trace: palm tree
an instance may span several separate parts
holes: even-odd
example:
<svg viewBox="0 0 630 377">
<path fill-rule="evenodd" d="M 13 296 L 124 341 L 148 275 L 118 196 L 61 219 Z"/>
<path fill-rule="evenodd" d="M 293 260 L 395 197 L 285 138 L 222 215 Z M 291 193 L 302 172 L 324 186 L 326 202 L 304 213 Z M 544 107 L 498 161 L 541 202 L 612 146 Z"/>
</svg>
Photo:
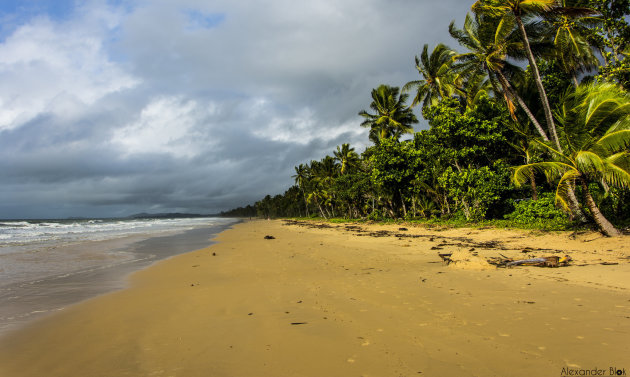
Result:
<svg viewBox="0 0 630 377">
<path fill-rule="evenodd" d="M 423 108 L 435 105 L 442 99 L 451 96 L 457 91 L 456 78 L 451 68 L 453 61 L 453 57 L 456 53 L 444 44 L 440 43 L 434 49 L 429 56 L 428 49 L 428 44 L 424 45 L 420 58 L 415 56 L 416 69 L 424 79 L 408 82 L 402 89 L 403 92 L 414 90 L 416 93 L 411 105 L 412 108 L 421 102 Z"/>
<path fill-rule="evenodd" d="M 359 111 L 359 115 L 366 118 L 360 125 L 364 127 L 370 128 L 370 140 L 377 144 L 379 143 L 380 139 L 389 138 L 398 140 L 403 133 L 412 133 L 413 129 L 411 125 L 419 122 L 412 110 L 405 105 L 408 95 L 406 94 L 400 94 L 399 88 L 386 85 L 381 85 L 377 88 L 372 90 L 371 95 L 373 100 L 369 107 L 376 113 L 371 114 L 364 110 Z"/>
<path fill-rule="evenodd" d="M 573 184 L 579 184 L 582 189 L 587 207 L 602 232 L 610 237 L 621 234 L 603 215 L 597 206 L 588 187 L 589 183 L 602 182 L 608 186 L 623 187 L 630 187 L 630 105 L 630 96 L 620 91 L 612 84 L 598 84 L 600 85 L 580 86 L 575 93 L 566 97 L 556 115 L 560 121 L 562 140 L 565 148 L 565 152 L 551 146 L 547 143 L 537 142 L 538 146 L 551 156 L 551 161 L 532 163 L 517 167 L 514 174 L 515 184 L 520 185 L 532 177 L 532 171 L 540 171 L 551 177 L 559 178 L 555 199 L 566 208 L 568 191 Z"/>
<path fill-rule="evenodd" d="M 588 7 L 586 3 L 582 0 L 558 0 L 560 8 L 554 8 L 554 11 L 543 14 L 547 24 L 552 29 L 548 32 L 552 36 L 553 44 L 553 51 L 556 58 L 565 72 L 571 75 L 575 86 L 578 87 L 577 73 L 584 72 L 597 68 L 599 62 L 594 53 L 592 47 L 587 38 L 591 26 L 599 24 L 599 19 L 595 17 L 596 11 Z"/>
<path fill-rule="evenodd" d="M 342 175 L 346 173 L 349 170 L 347 169 L 356 167 L 359 162 L 359 156 L 354 150 L 354 148 L 350 148 L 349 144 L 345 143 L 341 147 L 337 146 L 337 150 L 334 152 L 335 160 L 340 163 L 340 172 Z"/>
<path fill-rule="evenodd" d="M 294 167 L 296 173 L 297 174 L 291 177 L 295 179 L 295 182 L 301 190 L 304 199 L 306 211 L 306 216 L 310 218 L 308 207 L 308 203 L 305 188 L 311 178 L 310 170 L 308 166 L 303 164 L 298 165 L 300 166 Z"/>
<path fill-rule="evenodd" d="M 454 58 L 458 63 L 453 67 L 464 76 L 474 76 L 487 74 L 495 90 L 496 95 L 502 93 L 513 116 L 515 109 L 512 101 L 515 99 L 544 140 L 548 140 L 547 134 L 516 90 L 512 86 L 504 72 L 514 73 L 519 72 L 520 68 L 508 62 L 508 56 L 519 56 L 519 52 L 523 52 L 523 45 L 521 41 L 515 38 L 515 31 L 514 24 L 510 18 L 504 18 L 500 19 L 480 14 L 471 15 L 467 14 L 463 29 L 457 29 L 452 21 L 449 27 L 449 34 L 463 46 L 470 50 L 470 52 L 456 55 Z M 497 82 L 501 86 L 502 91 L 497 90 Z"/>
<path fill-rule="evenodd" d="M 539 93 L 545 116 L 547 125 L 552 137 L 555 142 L 558 149 L 561 149 L 551 109 L 534 55 L 532 51 L 530 43 L 523 20 L 524 17 L 540 15 L 553 9 L 557 4 L 557 0 L 478 0 L 472 5 L 472 10 L 477 13 L 483 13 L 502 17 L 508 19 L 514 19 L 521 34 L 524 48 L 528 60 L 533 73 L 535 82 Z"/>
</svg>

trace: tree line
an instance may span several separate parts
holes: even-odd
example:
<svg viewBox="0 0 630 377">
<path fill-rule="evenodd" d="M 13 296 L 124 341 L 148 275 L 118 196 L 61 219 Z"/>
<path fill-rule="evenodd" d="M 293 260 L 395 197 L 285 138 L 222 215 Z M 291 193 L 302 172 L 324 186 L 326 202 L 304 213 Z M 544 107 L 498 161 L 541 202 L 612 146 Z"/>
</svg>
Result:
<svg viewBox="0 0 630 377">
<path fill-rule="evenodd" d="M 576 223 L 594 223 L 605 235 L 620 235 L 619 229 L 630 224 L 630 74 L 630 27 L 627 21 L 630 10 L 629 0 L 478 0 L 472 6 L 461 28 L 452 21 L 447 30 L 461 51 L 440 43 L 431 49 L 426 43 L 414 62 L 420 78 L 400 87 L 383 84 L 372 90 L 369 108 L 358 113 L 369 132 L 370 146 L 360 153 L 344 143 L 328 156 L 295 166 L 294 185 L 283 194 L 265 197 L 254 205 L 224 214 L 270 217 L 318 216 L 325 218 L 402 219 L 431 218 L 468 220 L 507 219 L 515 223 L 534 224 L 560 229 Z M 413 110 L 418 105 L 430 128 L 414 133 L 413 125 L 419 122 Z"/>
</svg>

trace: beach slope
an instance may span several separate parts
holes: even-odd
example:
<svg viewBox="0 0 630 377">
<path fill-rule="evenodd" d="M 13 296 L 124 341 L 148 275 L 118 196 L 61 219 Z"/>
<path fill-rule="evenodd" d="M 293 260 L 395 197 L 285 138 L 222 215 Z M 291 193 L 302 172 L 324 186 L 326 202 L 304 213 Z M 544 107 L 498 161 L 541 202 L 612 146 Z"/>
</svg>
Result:
<svg viewBox="0 0 630 377">
<path fill-rule="evenodd" d="M 239 224 L 219 235 L 214 246 L 163 261 L 133 275 L 128 289 L 92 299 L 68 308 L 0 339 L 0 376 L 217 376 L 481 376 L 560 376 L 567 371 L 618 368 L 630 371 L 630 238 L 606 238 L 596 233 L 566 233 L 538 234 L 526 231 L 487 229 L 449 229 L 355 224 L 343 225 L 258 220 Z M 514 259 L 568 254 L 573 258 L 572 266 L 558 268 L 520 267 L 499 269 L 484 262 L 490 257 L 506 256 Z M 437 253 L 453 253 L 459 263 L 444 264 Z"/>
</svg>

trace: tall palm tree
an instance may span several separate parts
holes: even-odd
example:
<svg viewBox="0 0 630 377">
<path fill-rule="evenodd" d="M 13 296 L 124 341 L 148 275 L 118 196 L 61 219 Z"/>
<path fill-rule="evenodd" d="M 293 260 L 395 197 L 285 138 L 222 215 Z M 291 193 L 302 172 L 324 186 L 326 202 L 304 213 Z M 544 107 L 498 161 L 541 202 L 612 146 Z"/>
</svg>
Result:
<svg viewBox="0 0 630 377">
<path fill-rule="evenodd" d="M 405 93 L 400 94 L 399 88 L 386 85 L 381 85 L 377 88 L 372 90 L 371 95 L 373 100 L 369 107 L 376 113 L 372 114 L 364 110 L 359 111 L 359 115 L 365 118 L 364 122 L 360 123 L 362 127 L 370 128 L 370 140 L 377 144 L 384 138 L 391 138 L 397 140 L 405 133 L 413 133 L 412 125 L 419 122 L 411 109 L 407 107 L 405 103 L 408 97 Z"/>
<path fill-rule="evenodd" d="M 303 197 L 305 202 L 305 206 L 306 212 L 307 217 L 310 217 L 306 192 L 305 188 L 311 178 L 310 170 L 308 166 L 303 164 L 298 165 L 300 166 L 294 167 L 296 174 L 291 178 L 294 178 L 296 183 L 302 192 Z"/>
<path fill-rule="evenodd" d="M 562 149 L 559 142 L 551 108 L 545 91 L 537 64 L 532 50 L 523 19 L 525 17 L 540 15 L 551 10 L 558 5 L 556 0 L 478 0 L 472 5 L 472 10 L 477 13 L 483 13 L 506 18 L 513 18 L 516 23 L 521 34 L 525 52 L 534 76 L 544 112 L 548 129 L 558 149 Z"/>
<path fill-rule="evenodd" d="M 349 143 L 344 143 L 341 147 L 337 146 L 337 150 L 334 152 L 334 156 L 335 160 L 339 162 L 340 166 L 340 172 L 342 175 L 347 173 L 349 169 L 356 167 L 359 162 L 359 155 L 355 152 L 354 148 L 350 148 Z"/>
<path fill-rule="evenodd" d="M 546 143 L 537 142 L 538 146 L 552 157 L 550 161 L 526 164 L 515 168 L 514 181 L 519 185 L 531 178 L 534 170 L 544 172 L 547 176 L 559 178 L 556 194 L 556 200 L 566 207 L 569 188 L 574 184 L 580 185 L 584 194 L 586 205 L 599 228 L 607 235 L 617 237 L 620 233 L 603 215 L 597 206 L 588 187 L 589 183 L 602 182 L 609 186 L 630 187 L 630 97 L 611 84 L 598 84 L 600 85 L 580 86 L 576 92 L 564 98 L 563 105 L 556 114 L 561 124 L 560 128 L 565 152 L 559 150 Z"/>
<path fill-rule="evenodd" d="M 440 43 L 434 49 L 429 56 L 428 49 L 428 44 L 424 45 L 423 50 L 420 57 L 415 56 L 416 69 L 424 79 L 409 82 L 403 86 L 403 92 L 411 91 L 415 91 L 415 95 L 412 102 L 411 108 L 422 102 L 422 108 L 435 105 L 442 99 L 453 95 L 457 90 L 456 77 L 451 68 L 453 61 L 453 57 L 456 53 L 444 44 Z"/>
<path fill-rule="evenodd" d="M 481 14 L 467 15 L 462 30 L 456 28 L 453 21 L 449 26 L 449 34 L 471 52 L 459 54 L 453 58 L 458 62 L 454 67 L 464 76 L 487 74 L 495 90 L 496 95 L 502 94 L 506 101 L 509 109 L 514 114 L 514 106 L 512 101 L 516 100 L 544 140 L 549 140 L 546 133 L 529 108 L 510 83 L 504 72 L 512 73 L 517 72 L 521 69 L 507 61 L 508 56 L 518 56 L 523 50 L 523 45 L 520 39 L 515 38 L 515 29 L 513 19 L 492 17 Z M 497 82 L 503 90 L 497 89 Z"/>
</svg>

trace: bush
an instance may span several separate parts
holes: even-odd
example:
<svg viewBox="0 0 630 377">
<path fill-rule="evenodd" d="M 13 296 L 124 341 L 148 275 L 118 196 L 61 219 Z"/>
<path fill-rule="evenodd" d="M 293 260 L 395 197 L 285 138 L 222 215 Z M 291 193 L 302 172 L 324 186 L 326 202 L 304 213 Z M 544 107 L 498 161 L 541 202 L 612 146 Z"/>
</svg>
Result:
<svg viewBox="0 0 630 377">
<path fill-rule="evenodd" d="M 521 225 L 527 225 L 528 227 L 539 228 L 554 230 L 560 230 L 565 229 L 572 224 L 565 212 L 555 206 L 554 193 L 541 193 L 536 201 L 529 199 L 517 201 L 514 202 L 514 211 L 504 216 L 506 220 L 510 220 L 515 223 Z"/>
</svg>

